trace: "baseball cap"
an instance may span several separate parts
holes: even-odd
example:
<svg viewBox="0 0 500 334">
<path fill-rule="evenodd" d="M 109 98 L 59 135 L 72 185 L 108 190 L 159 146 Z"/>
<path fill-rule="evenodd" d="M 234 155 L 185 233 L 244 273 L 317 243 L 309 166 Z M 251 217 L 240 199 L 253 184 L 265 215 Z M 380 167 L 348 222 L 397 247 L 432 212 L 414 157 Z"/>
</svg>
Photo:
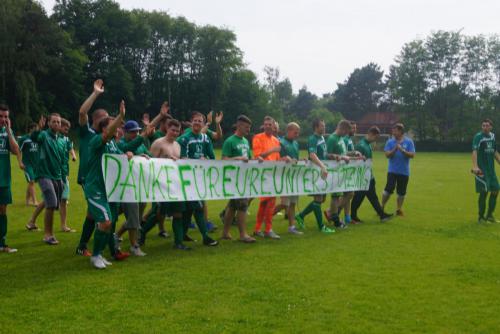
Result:
<svg viewBox="0 0 500 334">
<path fill-rule="evenodd" d="M 126 122 L 124 126 L 124 129 L 126 132 L 137 131 L 141 130 L 141 128 L 137 122 L 133 120 L 130 120 Z"/>
</svg>

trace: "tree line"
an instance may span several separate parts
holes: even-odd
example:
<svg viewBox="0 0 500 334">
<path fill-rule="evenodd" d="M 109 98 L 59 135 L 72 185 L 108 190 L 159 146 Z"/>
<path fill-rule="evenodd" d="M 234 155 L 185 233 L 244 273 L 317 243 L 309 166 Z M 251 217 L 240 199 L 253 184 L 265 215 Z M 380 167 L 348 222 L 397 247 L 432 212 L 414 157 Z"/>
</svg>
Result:
<svg viewBox="0 0 500 334">
<path fill-rule="evenodd" d="M 1 0 L 0 5 L 0 100 L 10 106 L 15 129 L 21 130 L 44 114 L 56 112 L 76 123 L 77 111 L 95 78 L 104 78 L 107 92 L 96 105 L 113 112 L 122 98 L 126 99 L 130 117 L 139 119 L 143 113 L 157 114 L 163 101 L 169 101 L 174 116 L 185 120 L 192 111 L 225 111 L 224 129 L 227 134 L 237 115 L 246 114 L 258 121 L 268 114 L 281 122 L 296 121 L 306 125 L 318 116 L 331 125 L 343 118 L 358 120 L 372 112 L 389 112 L 398 114 L 419 140 L 434 139 L 443 142 L 468 142 L 480 118 L 489 117 L 500 123 L 500 41 L 497 35 L 466 36 L 459 31 L 437 31 L 422 39 L 417 39 L 404 45 L 386 75 L 375 62 L 356 69 L 333 92 L 318 96 L 303 87 L 295 94 L 290 80 L 282 75 L 277 67 L 265 67 L 263 80 L 259 81 L 256 74 L 245 66 L 242 51 L 236 46 L 236 35 L 228 29 L 207 25 L 197 25 L 182 17 L 172 17 L 167 12 L 122 9 L 117 2 L 110 0 L 58 0 L 50 18 L 38 2 L 31 0 Z M 312 131 L 305 125 L 303 133 L 308 135 Z"/>
</svg>

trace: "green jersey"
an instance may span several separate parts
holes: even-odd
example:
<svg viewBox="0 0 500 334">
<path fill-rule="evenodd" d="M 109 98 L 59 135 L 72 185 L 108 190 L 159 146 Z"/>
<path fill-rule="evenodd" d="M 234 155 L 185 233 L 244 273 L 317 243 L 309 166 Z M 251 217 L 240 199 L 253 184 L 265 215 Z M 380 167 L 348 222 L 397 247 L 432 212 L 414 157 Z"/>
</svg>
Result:
<svg viewBox="0 0 500 334">
<path fill-rule="evenodd" d="M 4 128 L 0 128 L 0 187 L 9 187 L 11 184 L 11 172 L 10 155 L 11 149 L 7 131 L 5 126 Z M 12 136 L 14 135 L 11 129 Z"/>
<path fill-rule="evenodd" d="M 79 142 L 79 159 L 78 180 L 78 184 L 83 185 L 85 182 L 85 177 L 87 173 L 88 169 L 88 149 L 89 143 L 92 138 L 97 135 L 97 131 L 95 130 L 87 123 L 86 125 L 82 126 L 80 125 L 78 130 Z"/>
<path fill-rule="evenodd" d="M 497 149 L 495 137 L 494 132 L 487 135 L 481 132 L 480 132 L 474 136 L 472 147 L 473 151 L 477 151 L 477 160 L 478 166 L 485 175 L 486 176 L 495 176 L 495 156 Z"/>
<path fill-rule="evenodd" d="M 346 150 L 347 152 L 351 152 L 355 150 L 355 147 L 352 138 L 348 135 L 347 135 L 343 137 L 343 141 L 344 140 L 346 146 Z"/>
<path fill-rule="evenodd" d="M 123 152 L 131 152 L 135 155 L 147 155 L 151 157 L 152 156 L 145 144 L 145 142 L 146 142 L 142 136 L 137 136 L 135 139 L 127 141 L 125 137 L 121 138 L 121 139 L 118 144 L 117 143 L 119 149 Z"/>
<path fill-rule="evenodd" d="M 105 199 L 106 197 L 106 192 L 104 179 L 101 165 L 102 157 L 105 153 L 114 154 L 121 154 L 123 153 L 118 147 L 114 139 L 106 143 L 103 140 L 102 135 L 96 135 L 90 140 L 88 150 L 88 171 L 85 180 L 85 185 L 84 190 L 87 198 L 92 196 L 93 198 L 98 195 Z"/>
<path fill-rule="evenodd" d="M 282 157 L 289 156 L 290 158 L 298 160 L 299 158 L 299 145 L 297 141 L 295 140 L 290 140 L 285 137 L 281 137 L 280 139 L 279 137 L 281 147 L 280 156 Z"/>
<path fill-rule="evenodd" d="M 198 159 L 204 158 L 207 159 L 215 159 L 214 151 L 212 142 L 207 134 L 202 133 L 198 134 L 194 134 L 191 130 L 191 132 L 186 132 L 181 136 L 177 140 L 181 148 L 181 158 Z"/>
<path fill-rule="evenodd" d="M 73 148 L 73 144 L 71 140 L 66 136 L 61 136 L 60 138 L 61 144 L 63 148 L 63 162 L 62 167 L 63 177 L 65 176 L 69 176 L 69 158 L 70 152 Z"/>
<path fill-rule="evenodd" d="M 327 149 L 328 153 L 340 155 L 346 155 L 347 153 L 347 146 L 344 137 L 340 136 L 335 133 L 333 133 L 328 137 L 327 144 Z"/>
<path fill-rule="evenodd" d="M 320 160 L 326 160 L 327 158 L 327 146 L 324 137 L 321 135 L 314 134 L 309 137 L 308 142 L 308 150 L 309 154 L 314 153 L 315 153 Z"/>
<path fill-rule="evenodd" d="M 150 142 L 151 143 L 152 143 L 158 139 L 159 139 L 165 136 L 165 135 L 166 134 L 159 130 L 157 130 L 148 138 Z"/>
<path fill-rule="evenodd" d="M 371 159 L 373 158 L 372 149 L 371 145 L 366 138 L 362 138 L 356 146 L 355 149 L 361 153 L 367 159 Z M 372 168 L 371 171 L 371 179 L 374 179 L 374 176 Z"/>
<path fill-rule="evenodd" d="M 39 154 L 38 144 L 32 141 L 29 134 L 27 134 L 18 138 L 18 144 L 22 153 L 22 161 L 25 166 L 29 166 L 36 167 L 38 162 Z"/>
<path fill-rule="evenodd" d="M 54 180 L 63 180 L 63 168 L 62 170 L 63 162 L 64 148 L 60 135 L 54 132 L 50 129 L 42 131 L 34 131 L 31 135 L 31 139 L 39 144 L 39 159 L 37 171 L 37 178 L 46 178 Z"/>
<path fill-rule="evenodd" d="M 208 128 L 206 133 L 210 139 L 211 140 L 213 141 L 214 139 L 215 132 L 209 129 Z M 192 128 L 186 128 L 184 131 L 183 135 L 193 133 Z"/>
<path fill-rule="evenodd" d="M 244 137 L 240 137 L 234 134 L 226 139 L 223 144 L 222 151 L 222 156 L 230 158 L 237 157 L 245 157 L 249 159 L 252 157 L 252 154 L 248 140 Z"/>
</svg>

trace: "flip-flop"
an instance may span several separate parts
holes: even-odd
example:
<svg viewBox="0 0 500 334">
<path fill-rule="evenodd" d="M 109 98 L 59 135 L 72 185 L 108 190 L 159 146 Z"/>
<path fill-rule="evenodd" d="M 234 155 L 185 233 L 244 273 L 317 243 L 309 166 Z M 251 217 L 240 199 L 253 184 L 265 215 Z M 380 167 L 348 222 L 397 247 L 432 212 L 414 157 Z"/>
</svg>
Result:
<svg viewBox="0 0 500 334">
<path fill-rule="evenodd" d="M 31 225 L 33 224 L 26 224 L 25 227 L 28 231 L 39 231 L 39 229 L 35 224 Z"/>
<path fill-rule="evenodd" d="M 61 229 L 61 232 L 66 233 L 74 233 L 77 231 L 74 229 L 72 229 L 68 227 L 65 229 Z"/>
<path fill-rule="evenodd" d="M 222 235 L 221 240 L 233 240 L 231 236 L 223 236 Z"/>
<path fill-rule="evenodd" d="M 256 239 L 249 236 L 248 236 L 244 238 L 240 238 L 239 241 L 245 243 L 255 243 L 256 241 Z"/>
<path fill-rule="evenodd" d="M 47 239 L 43 239 L 43 241 L 47 244 L 52 246 L 54 245 L 58 245 L 59 243 L 60 242 L 53 237 L 51 237 Z"/>
</svg>

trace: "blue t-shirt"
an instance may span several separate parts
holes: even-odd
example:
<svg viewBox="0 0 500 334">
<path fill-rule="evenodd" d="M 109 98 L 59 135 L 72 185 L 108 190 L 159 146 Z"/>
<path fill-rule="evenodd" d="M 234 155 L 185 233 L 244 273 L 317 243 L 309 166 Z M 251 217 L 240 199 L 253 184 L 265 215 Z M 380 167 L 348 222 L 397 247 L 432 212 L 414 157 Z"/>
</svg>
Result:
<svg viewBox="0 0 500 334">
<path fill-rule="evenodd" d="M 388 172 L 391 173 L 405 175 L 409 176 L 410 174 L 409 162 L 410 158 L 406 157 L 400 150 L 396 150 L 393 156 L 389 159 L 389 163 Z M 403 149 L 409 152 L 415 152 L 415 147 L 413 142 L 409 137 L 404 137 L 400 145 L 401 145 Z M 392 151 L 397 145 L 397 139 L 391 138 L 385 143 L 384 151 Z"/>
</svg>

